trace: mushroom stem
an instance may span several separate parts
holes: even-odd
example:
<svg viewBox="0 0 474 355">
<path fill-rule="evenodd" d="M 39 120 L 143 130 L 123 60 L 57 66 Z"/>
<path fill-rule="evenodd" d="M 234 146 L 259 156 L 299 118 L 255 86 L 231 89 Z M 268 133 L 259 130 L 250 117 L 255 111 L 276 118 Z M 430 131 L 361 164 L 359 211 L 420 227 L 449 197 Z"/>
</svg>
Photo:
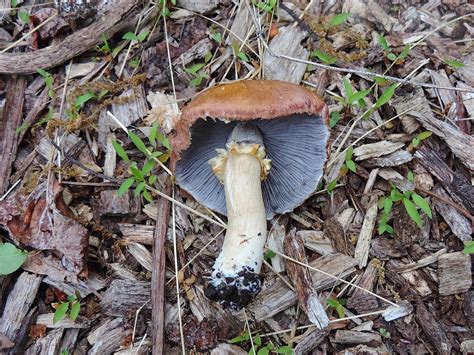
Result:
<svg viewBox="0 0 474 355">
<path fill-rule="evenodd" d="M 260 139 L 236 139 L 235 134 L 231 135 L 232 141 L 228 143 L 224 161 L 220 160 L 223 165 L 214 164 L 214 167 L 219 166 L 220 176 L 223 181 L 225 194 L 228 221 L 226 234 L 222 250 L 215 262 L 209 286 L 206 291 L 206 295 L 210 298 L 218 301 L 225 306 L 229 306 L 235 309 L 239 309 L 251 301 L 254 295 L 260 291 L 262 282 L 259 274 L 262 265 L 263 253 L 266 237 L 266 213 L 262 195 L 261 180 L 269 168 L 269 161 L 263 158 L 264 154 L 263 142 L 257 128 L 253 128 L 250 133 L 258 133 Z"/>
</svg>

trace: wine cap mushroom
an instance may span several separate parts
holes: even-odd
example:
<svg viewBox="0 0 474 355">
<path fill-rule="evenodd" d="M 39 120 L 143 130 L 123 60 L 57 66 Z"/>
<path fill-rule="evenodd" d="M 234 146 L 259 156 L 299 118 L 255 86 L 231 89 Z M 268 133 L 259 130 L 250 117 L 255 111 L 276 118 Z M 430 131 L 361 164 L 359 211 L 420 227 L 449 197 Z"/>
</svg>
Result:
<svg viewBox="0 0 474 355">
<path fill-rule="evenodd" d="M 222 251 L 214 265 L 206 295 L 226 306 L 238 309 L 248 303 L 261 288 L 260 272 L 266 235 L 266 220 L 277 214 L 289 212 L 305 201 L 315 190 L 322 175 L 326 156 L 328 109 L 324 102 L 309 90 L 297 85 L 281 81 L 245 80 L 215 86 L 197 96 L 186 106 L 170 137 L 177 163 L 175 173 L 178 184 L 202 204 L 228 217 L 228 226 Z"/>
</svg>

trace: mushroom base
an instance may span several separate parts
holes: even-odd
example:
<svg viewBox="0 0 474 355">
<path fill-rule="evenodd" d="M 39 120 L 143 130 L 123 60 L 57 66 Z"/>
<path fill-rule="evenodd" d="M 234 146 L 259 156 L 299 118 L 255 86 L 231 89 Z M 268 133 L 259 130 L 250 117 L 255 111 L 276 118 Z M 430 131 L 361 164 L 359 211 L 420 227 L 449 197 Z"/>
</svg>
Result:
<svg viewBox="0 0 474 355">
<path fill-rule="evenodd" d="M 246 266 L 236 274 L 230 275 L 225 275 L 220 272 L 214 272 L 212 275 L 212 279 L 205 290 L 205 295 L 210 299 L 217 302 L 226 308 L 230 308 L 235 310 L 239 310 L 245 306 L 260 292 L 262 284 L 262 277 L 258 274 L 256 274 L 252 268 Z"/>
</svg>

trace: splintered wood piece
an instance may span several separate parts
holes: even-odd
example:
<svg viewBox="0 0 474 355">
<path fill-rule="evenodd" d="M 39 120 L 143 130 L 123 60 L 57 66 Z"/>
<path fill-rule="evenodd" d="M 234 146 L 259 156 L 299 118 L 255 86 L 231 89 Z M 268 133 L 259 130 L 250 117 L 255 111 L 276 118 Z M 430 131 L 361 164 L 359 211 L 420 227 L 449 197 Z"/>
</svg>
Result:
<svg viewBox="0 0 474 355">
<path fill-rule="evenodd" d="M 354 251 L 353 244 L 349 242 L 347 238 L 343 227 L 336 217 L 332 217 L 325 219 L 324 226 L 324 235 L 325 239 L 329 240 L 331 248 L 335 251 L 348 255 L 353 255 Z M 323 254 L 321 252 L 319 253 L 323 255 L 328 254 L 334 251 L 330 251 Z"/>
<path fill-rule="evenodd" d="M 125 193 L 124 195 L 120 196 L 117 195 L 117 190 L 104 190 L 100 192 L 100 197 L 98 205 L 99 213 L 103 215 L 116 216 L 131 214 L 138 214 L 140 210 L 140 201 L 138 197 L 131 193 Z"/>
<path fill-rule="evenodd" d="M 123 223 L 119 223 L 118 226 L 120 231 L 123 235 L 123 240 L 129 242 L 135 242 L 147 245 L 153 245 L 153 235 L 155 227 L 151 225 L 133 224 Z"/>
<path fill-rule="evenodd" d="M 127 245 L 127 250 L 143 268 L 149 271 L 152 271 L 153 267 L 152 257 L 152 253 L 141 244 L 137 243 L 131 243 Z"/>
<path fill-rule="evenodd" d="M 337 330 L 333 341 L 336 343 L 345 344 L 363 344 L 375 346 L 382 343 L 381 335 L 376 333 L 362 332 L 347 330 Z"/>
<path fill-rule="evenodd" d="M 386 155 L 393 153 L 403 147 L 405 144 L 401 142 L 379 141 L 379 142 L 362 145 L 354 149 L 353 153 L 356 158 L 355 160 L 358 161 L 374 158 Z"/>
<path fill-rule="evenodd" d="M 386 321 L 390 321 L 398 319 L 407 315 L 413 312 L 413 307 L 409 301 L 403 300 L 396 306 L 391 306 L 385 310 L 382 316 Z"/>
<path fill-rule="evenodd" d="M 102 300 L 102 308 L 105 314 L 113 316 L 121 316 L 134 311 L 143 306 L 143 310 L 151 310 L 151 303 L 149 302 L 151 293 L 151 286 L 149 282 L 124 280 L 113 280 L 106 291 Z"/>
<path fill-rule="evenodd" d="M 438 264 L 439 294 L 444 296 L 463 293 L 469 290 L 472 285 L 471 262 L 471 256 L 462 252 L 457 252 L 453 253 L 445 254 L 439 257 Z"/>
<path fill-rule="evenodd" d="M 270 230 L 267 240 L 267 244 L 269 249 L 283 253 L 283 241 L 285 237 L 286 232 L 285 231 L 287 219 L 286 218 L 282 221 L 279 220 L 282 218 L 274 218 L 272 221 L 272 227 Z M 280 273 L 285 270 L 284 262 L 281 256 L 278 254 L 271 258 L 271 264 L 275 271 Z"/>
<path fill-rule="evenodd" d="M 358 260 L 359 264 L 359 267 L 365 267 L 367 264 L 372 236 L 376 221 L 377 214 L 378 210 L 377 201 L 377 196 L 372 196 L 369 203 L 369 207 L 367 209 L 361 229 L 357 243 L 354 254 L 354 258 Z"/>
<path fill-rule="evenodd" d="M 316 329 L 311 332 L 307 335 L 301 340 L 299 341 L 294 350 L 294 354 L 308 354 L 314 349 L 322 343 L 327 337 L 329 333 L 329 329 L 321 329 L 323 330 Z"/>
<path fill-rule="evenodd" d="M 416 309 L 416 313 L 415 313 L 417 322 L 421 327 L 429 342 L 435 347 L 439 354 L 447 355 L 451 353 L 452 345 L 451 345 L 442 325 L 439 320 L 434 317 L 433 313 L 428 310 L 421 300 L 417 302 Z"/>
<path fill-rule="evenodd" d="M 123 318 L 108 318 L 88 335 L 87 338 L 89 344 L 93 345 L 87 354 L 96 355 L 112 353 L 120 347 L 122 342 L 125 337 L 130 335 L 130 330 L 126 330 Z"/>
<path fill-rule="evenodd" d="M 366 160 L 363 164 L 366 167 L 390 167 L 402 165 L 409 162 L 413 159 L 412 155 L 406 150 L 400 150 L 385 156 L 381 157 L 374 158 Z"/>
<path fill-rule="evenodd" d="M 406 272 L 415 270 L 426 266 L 438 261 L 438 258 L 447 252 L 447 248 L 443 248 L 433 254 L 418 260 L 417 262 L 401 265 L 398 270 L 400 272 Z"/>
<path fill-rule="evenodd" d="M 358 264 L 356 259 L 343 254 L 336 253 L 320 257 L 311 262 L 310 266 L 327 273 L 340 279 L 344 278 L 356 271 L 355 266 Z M 342 282 L 332 277 L 331 277 L 317 271 L 311 270 L 313 282 L 317 291 L 322 291 L 340 284 Z"/>
<path fill-rule="evenodd" d="M 435 209 L 443 218 L 449 226 L 454 234 L 462 241 L 468 241 L 472 239 L 472 229 L 471 222 L 462 214 L 458 210 L 452 206 L 441 201 L 435 198 L 433 200 Z M 447 200 L 450 200 L 450 198 L 443 188 L 437 184 L 433 190 L 436 194 L 443 197 Z"/>
<path fill-rule="evenodd" d="M 284 54 L 291 57 L 300 59 L 307 60 L 310 52 L 301 45 L 301 41 L 306 37 L 306 33 L 299 28 L 300 27 L 288 26 L 279 28 L 279 33 L 270 41 L 269 48 L 272 53 L 279 54 Z M 268 80 L 280 80 L 299 84 L 306 70 L 306 64 L 288 60 L 284 58 L 278 58 L 274 56 L 267 50 L 264 54 L 264 78 Z"/>
<path fill-rule="evenodd" d="M 8 85 L 5 106 L 3 109 L 3 118 L 0 116 L 0 150 L 2 153 L 2 161 L 0 165 L 0 197 L 8 190 L 10 173 L 17 154 L 19 133 L 15 130 L 21 126 L 24 100 L 24 94 L 27 82 L 25 77 L 21 76 L 11 78 Z"/>
<path fill-rule="evenodd" d="M 45 314 L 39 314 L 36 320 L 36 324 L 44 325 L 48 328 L 78 328 L 76 329 L 86 328 L 90 325 L 88 321 L 82 317 L 77 317 L 79 318 L 73 321 L 69 317 L 65 317 L 58 321 L 54 323 L 54 313 L 49 313 Z"/>
<path fill-rule="evenodd" d="M 25 351 L 24 355 L 41 355 L 54 354 L 58 354 L 64 349 L 60 349 L 61 339 L 63 335 L 64 329 L 56 329 L 49 332 L 43 337 L 37 340 Z"/>
<path fill-rule="evenodd" d="M 20 329 L 21 325 L 37 295 L 37 292 L 43 276 L 34 275 L 24 271 L 18 278 L 13 288 L 10 292 L 6 301 L 2 317 L 0 319 L 0 333 L 5 335 L 9 339 L 15 340 L 17 334 Z"/>
<path fill-rule="evenodd" d="M 302 237 L 303 241 L 306 248 L 315 252 L 321 255 L 333 254 L 335 251 L 332 245 L 330 238 L 326 237 L 322 231 L 304 230 L 296 232 Z"/>
<path fill-rule="evenodd" d="M 327 327 L 329 323 L 329 319 L 320 301 L 310 273 L 309 269 L 290 260 L 286 259 L 285 260 L 286 269 L 290 279 L 295 286 L 297 296 L 300 302 L 302 308 L 308 316 L 309 320 L 316 325 L 317 329 L 323 329 Z M 308 264 L 306 257 L 303 240 L 296 232 L 295 228 L 285 237 L 284 244 L 284 249 L 287 256 L 305 264 Z"/>
</svg>

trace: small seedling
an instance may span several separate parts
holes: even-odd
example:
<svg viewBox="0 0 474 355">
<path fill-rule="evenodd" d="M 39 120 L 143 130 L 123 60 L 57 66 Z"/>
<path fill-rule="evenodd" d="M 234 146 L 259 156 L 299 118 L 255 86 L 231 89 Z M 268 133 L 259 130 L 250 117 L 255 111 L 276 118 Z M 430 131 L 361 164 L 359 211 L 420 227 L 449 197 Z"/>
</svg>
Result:
<svg viewBox="0 0 474 355">
<path fill-rule="evenodd" d="M 382 337 L 389 339 L 391 336 L 390 337 L 390 332 L 389 332 L 384 328 L 379 328 L 378 330 Z"/>
<path fill-rule="evenodd" d="M 27 259 L 28 253 L 18 248 L 12 243 L 0 243 L 0 275 L 7 275 L 12 273 L 19 269 Z"/>
<path fill-rule="evenodd" d="M 338 26 L 348 19 L 352 14 L 350 13 L 343 13 L 336 15 L 330 19 L 329 23 L 329 27 L 336 27 Z"/>
<path fill-rule="evenodd" d="M 262 1 L 252 0 L 252 3 L 258 8 L 264 11 L 271 13 L 274 11 L 275 7 L 277 4 L 277 0 L 268 0 Z"/>
<path fill-rule="evenodd" d="M 417 136 L 413 138 L 411 143 L 413 147 L 417 148 L 421 143 L 424 140 L 428 138 L 432 135 L 432 132 L 428 131 L 426 131 L 419 133 Z"/>
<path fill-rule="evenodd" d="M 219 44 L 222 42 L 222 34 L 219 32 L 215 32 L 211 33 L 211 38 L 216 42 Z"/>
<path fill-rule="evenodd" d="M 330 55 L 319 49 L 318 49 L 311 51 L 311 57 L 315 57 L 319 59 L 322 62 L 327 65 L 331 65 L 337 62 L 337 58 Z"/>
<path fill-rule="evenodd" d="M 330 128 L 333 128 L 339 122 L 340 118 L 340 113 L 336 111 L 334 111 L 331 113 L 330 120 Z"/>
<path fill-rule="evenodd" d="M 289 355 L 294 354 L 294 350 L 288 345 L 282 346 L 275 346 L 272 342 L 268 342 L 266 345 L 262 346 L 263 342 L 261 337 L 257 334 L 256 336 L 252 337 L 253 348 L 250 348 L 248 355 L 267 355 L 271 353 L 269 352 L 280 354 L 285 354 Z M 232 344 L 240 343 L 241 346 L 246 344 L 249 346 L 250 334 L 247 330 L 240 335 L 234 338 L 227 341 Z"/>
<path fill-rule="evenodd" d="M 341 300 L 335 299 L 328 299 L 327 302 L 328 305 L 336 310 L 337 313 L 340 318 L 344 318 L 345 316 L 344 306 L 346 302 L 344 299 L 339 299 Z"/>
<path fill-rule="evenodd" d="M 327 188 L 327 192 L 330 196 L 331 195 L 337 184 L 337 179 L 332 180 L 329 184 L 328 183 L 326 190 Z"/>
<path fill-rule="evenodd" d="M 51 99 L 54 99 L 55 96 L 53 84 L 53 76 L 48 72 L 43 69 L 37 69 L 37 73 L 41 75 L 43 78 L 45 82 L 45 84 L 48 89 L 48 94 Z"/>
<path fill-rule="evenodd" d="M 455 69 L 457 69 L 461 68 L 465 66 L 462 62 L 455 60 L 450 60 L 444 57 L 443 62 L 446 64 Z"/>
<path fill-rule="evenodd" d="M 340 174 L 341 176 L 345 176 L 349 170 L 355 173 L 356 171 L 356 165 L 354 161 L 352 160 L 353 152 L 353 146 L 349 146 L 349 147 L 346 152 L 345 156 L 345 160 L 343 165 L 341 168 Z"/>
<path fill-rule="evenodd" d="M 194 77 L 195 78 L 191 80 L 191 84 L 194 86 L 199 86 L 204 78 L 209 78 L 209 75 L 203 70 L 202 70 L 205 65 L 205 63 L 197 63 L 189 67 L 184 69 L 186 72 Z"/>
<path fill-rule="evenodd" d="M 268 249 L 264 254 L 264 260 L 268 262 L 272 259 L 271 258 L 275 257 L 277 254 L 272 250 Z"/>
<path fill-rule="evenodd" d="M 74 321 L 76 320 L 79 314 L 80 310 L 80 303 L 79 299 L 80 295 L 76 290 L 76 295 L 71 295 L 67 297 L 67 301 L 60 302 L 59 304 L 56 304 L 56 309 L 54 313 L 53 320 L 53 324 L 57 323 L 57 322 L 65 317 L 69 312 L 69 318 Z"/>
<path fill-rule="evenodd" d="M 142 31 L 140 34 L 136 35 L 136 34 L 132 32 L 128 32 L 124 34 L 122 38 L 126 40 L 137 41 L 135 42 L 141 43 L 145 40 L 150 32 L 148 31 Z"/>
<path fill-rule="evenodd" d="M 412 191 L 406 191 L 405 193 L 401 193 L 394 185 L 389 196 L 381 198 L 378 203 L 378 207 L 383 210 L 379 222 L 378 232 L 381 234 L 386 233 L 393 234 L 393 227 L 388 224 L 388 218 L 394 204 L 395 203 L 402 202 L 406 211 L 412 220 L 416 223 L 419 228 L 423 228 L 423 223 L 418 208 L 420 208 L 431 220 L 432 216 L 432 213 L 428 202 L 421 196 Z"/>
</svg>

